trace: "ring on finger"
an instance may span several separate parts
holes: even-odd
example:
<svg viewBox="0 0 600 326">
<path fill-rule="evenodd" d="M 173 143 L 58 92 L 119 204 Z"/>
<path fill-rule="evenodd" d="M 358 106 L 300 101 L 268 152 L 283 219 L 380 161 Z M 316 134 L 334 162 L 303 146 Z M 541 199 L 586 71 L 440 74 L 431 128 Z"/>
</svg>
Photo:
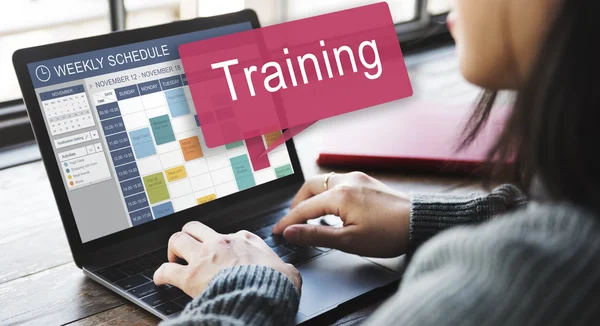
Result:
<svg viewBox="0 0 600 326">
<path fill-rule="evenodd" d="M 334 175 L 335 173 L 336 172 L 331 172 L 328 174 L 327 175 L 324 180 L 324 190 L 327 191 L 328 189 L 328 184 L 330 177 Z"/>
</svg>

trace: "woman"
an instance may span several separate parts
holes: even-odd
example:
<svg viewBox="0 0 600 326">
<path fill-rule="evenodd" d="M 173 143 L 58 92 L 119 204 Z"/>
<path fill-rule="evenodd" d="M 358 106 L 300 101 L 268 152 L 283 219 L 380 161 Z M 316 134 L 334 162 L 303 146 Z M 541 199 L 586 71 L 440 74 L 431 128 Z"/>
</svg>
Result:
<svg viewBox="0 0 600 326">
<path fill-rule="evenodd" d="M 455 10 L 447 21 L 456 40 L 461 72 L 467 80 L 488 90 L 515 90 L 518 94 L 507 127 L 490 154 L 491 159 L 514 159 L 516 163 L 510 175 L 515 186 L 503 185 L 484 197 L 413 194 L 410 198 L 361 173 L 333 175 L 324 184 L 323 176 L 307 181 L 294 200 L 290 213 L 277 224 L 273 232 L 296 244 L 326 246 L 362 255 L 388 257 L 415 252 L 398 291 L 366 323 L 370 325 L 391 325 L 588 324 L 600 319 L 600 310 L 594 300 L 600 292 L 600 171 L 594 158 L 600 112 L 600 47 L 596 45 L 600 29 L 600 0 L 455 0 Z M 300 296 L 301 278 L 295 268 L 282 262 L 259 238 L 246 232 L 222 236 L 199 222 L 188 224 L 169 240 L 169 261 L 154 274 L 156 284 L 173 284 L 195 298 L 178 318 L 164 324 L 173 325 L 220 324 L 243 325 L 278 325 L 293 324 Z M 489 114 L 495 95 L 487 92 L 467 127 L 465 144 L 473 140 Z M 343 228 L 298 224 L 324 214 L 337 214 L 344 222 Z M 189 266 L 175 264 L 177 256 L 187 259 Z M 526 189 L 528 201 L 518 189 Z"/>
</svg>

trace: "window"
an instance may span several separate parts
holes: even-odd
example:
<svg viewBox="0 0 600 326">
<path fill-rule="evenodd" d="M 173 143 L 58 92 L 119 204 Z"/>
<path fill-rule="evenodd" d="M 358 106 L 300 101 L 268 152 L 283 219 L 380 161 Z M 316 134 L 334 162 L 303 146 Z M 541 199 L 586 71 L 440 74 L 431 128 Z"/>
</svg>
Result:
<svg viewBox="0 0 600 326">
<path fill-rule="evenodd" d="M 124 27 L 135 28 L 164 23 L 180 19 L 180 3 L 186 0 L 21 0 L 11 2 L 10 6 L 4 6 L 0 13 L 0 152 L 5 148 L 27 144 L 35 145 L 33 136 L 24 107 L 20 101 L 21 93 L 12 63 L 12 55 L 17 49 L 107 33 L 116 29 L 112 22 L 126 16 Z M 23 155 L 24 161 L 39 158 L 39 154 Z M 6 162 L 0 161 L 0 169 L 6 166 Z M 118 9 L 121 5 L 121 12 L 110 9 Z M 7 164 L 17 164 L 17 162 Z"/>
<path fill-rule="evenodd" d="M 449 12 L 451 8 L 451 1 L 449 0 L 429 0 L 427 8 L 430 15 L 438 15 L 445 14 Z"/>
<path fill-rule="evenodd" d="M 400 42 L 419 40 L 447 32 L 440 24 L 444 20 L 444 16 L 450 9 L 450 0 L 385 0 L 389 4 Z M 268 24 L 304 18 L 312 16 L 378 2 L 382 0 L 262 0 L 245 0 L 246 6 L 256 10 L 262 23 Z"/>
<path fill-rule="evenodd" d="M 21 98 L 21 94 L 12 64 L 12 55 L 16 49 L 104 33 L 111 31 L 108 16 L 108 2 L 104 0 L 23 0 L 11 2 L 10 6 L 5 6 L 0 12 L 0 90 L 0 102 Z"/>
<path fill-rule="evenodd" d="M 292 20 L 304 18 L 316 15 L 355 7 L 380 2 L 380 0 L 335 0 L 331 1 L 313 0 L 288 0 L 285 10 L 286 20 Z M 401 23 L 411 21 L 417 17 L 417 1 L 413 0 L 387 0 L 393 18 L 396 23 Z"/>
<path fill-rule="evenodd" d="M 125 27 L 128 29 L 132 29 L 167 23 L 181 19 L 181 0 L 125 0 L 124 4 L 126 15 Z"/>
<path fill-rule="evenodd" d="M 124 3 L 125 15 L 125 28 L 137 28 L 200 16 L 207 16 L 240 10 L 246 7 L 256 9 L 264 25 L 278 22 L 298 19 L 377 2 L 380 0 L 233 0 L 224 1 L 204 0 L 125 0 L 121 1 L 107 0 L 18 0 L 0 12 L 0 90 L 0 103 L 20 98 L 20 90 L 13 70 L 11 58 L 13 52 L 20 48 L 105 33 L 111 31 L 111 20 L 109 6 L 109 2 Z M 432 15 L 444 14 L 449 10 L 450 0 L 388 0 L 394 20 L 398 25 L 424 18 L 420 11 L 421 3 L 427 3 L 427 12 Z M 27 19 L 22 18 L 27 14 Z"/>
</svg>

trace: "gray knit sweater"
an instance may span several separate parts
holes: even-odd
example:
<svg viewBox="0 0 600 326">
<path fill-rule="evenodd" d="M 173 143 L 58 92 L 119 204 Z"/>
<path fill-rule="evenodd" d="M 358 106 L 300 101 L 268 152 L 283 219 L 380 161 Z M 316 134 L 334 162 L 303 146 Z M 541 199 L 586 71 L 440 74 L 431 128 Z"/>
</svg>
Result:
<svg viewBox="0 0 600 326">
<path fill-rule="evenodd" d="M 513 186 L 503 185 L 487 195 L 454 196 L 423 194 L 412 194 L 410 241 L 413 249 L 417 249 L 396 294 L 385 303 L 365 322 L 369 325 L 567 325 L 599 324 L 600 315 L 600 224 L 597 217 L 581 209 L 565 204 L 527 204 L 522 194 Z M 300 297 L 291 282 L 283 275 L 269 268 L 258 266 L 242 266 L 223 270 L 216 275 L 205 292 L 189 304 L 180 316 L 162 325 L 293 325 Z"/>
</svg>

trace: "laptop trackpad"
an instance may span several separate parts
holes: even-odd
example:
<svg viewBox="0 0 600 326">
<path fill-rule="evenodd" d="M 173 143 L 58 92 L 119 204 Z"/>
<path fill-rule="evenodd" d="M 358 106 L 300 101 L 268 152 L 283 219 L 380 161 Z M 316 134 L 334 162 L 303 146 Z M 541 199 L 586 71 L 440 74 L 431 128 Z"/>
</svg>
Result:
<svg viewBox="0 0 600 326">
<path fill-rule="evenodd" d="M 400 278 L 400 275 L 393 272 L 356 255 L 352 255 L 337 251 L 298 267 L 303 279 L 302 295 L 298 312 L 309 318 L 317 313 L 331 309 L 342 303 L 376 288 L 380 287 Z"/>
</svg>

